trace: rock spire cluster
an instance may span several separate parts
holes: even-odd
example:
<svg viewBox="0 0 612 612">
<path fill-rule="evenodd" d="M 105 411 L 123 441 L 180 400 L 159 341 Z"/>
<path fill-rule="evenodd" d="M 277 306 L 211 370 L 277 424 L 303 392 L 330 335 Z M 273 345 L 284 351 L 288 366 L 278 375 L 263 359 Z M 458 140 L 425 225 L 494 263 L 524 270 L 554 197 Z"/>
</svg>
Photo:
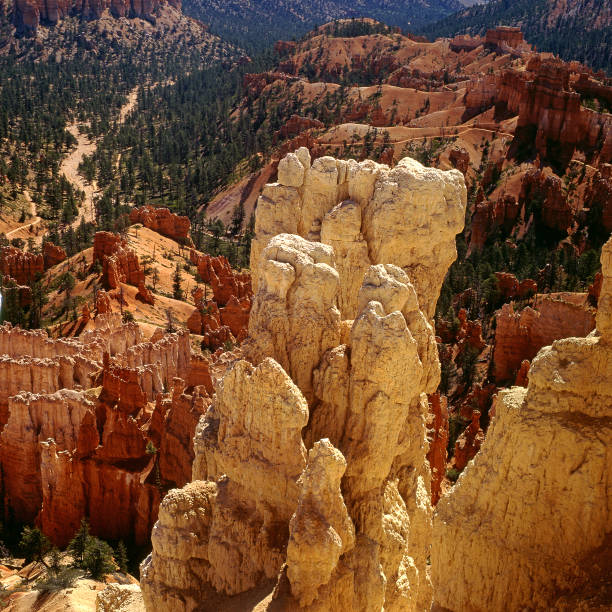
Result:
<svg viewBox="0 0 612 612">
<path fill-rule="evenodd" d="M 141 583 L 148 610 L 194 610 L 269 583 L 273 600 L 286 609 L 425 610 L 433 599 L 428 564 L 431 536 L 430 473 L 427 461 L 427 394 L 436 391 L 440 368 L 430 319 L 447 269 L 456 255 L 454 239 L 463 226 L 467 194 L 461 172 L 426 169 L 413 160 L 403 160 L 393 169 L 370 162 L 346 162 L 327 157 L 311 163 L 308 151 L 302 148 L 279 163 L 279 182 L 265 188 L 258 205 L 251 261 L 255 292 L 243 360 L 236 361 L 216 387 L 215 398 L 198 425 L 194 441 L 193 483 L 170 492 L 162 503 L 152 537 L 153 552 L 141 565 Z"/>
</svg>

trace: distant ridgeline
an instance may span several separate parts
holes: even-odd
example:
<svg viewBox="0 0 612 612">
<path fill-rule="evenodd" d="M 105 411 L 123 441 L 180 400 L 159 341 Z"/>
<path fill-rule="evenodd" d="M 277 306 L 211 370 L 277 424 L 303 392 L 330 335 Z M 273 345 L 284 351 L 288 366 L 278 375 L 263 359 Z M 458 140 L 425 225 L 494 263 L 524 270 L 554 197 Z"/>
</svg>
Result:
<svg viewBox="0 0 612 612">
<path fill-rule="evenodd" d="M 423 25 L 418 29 L 418 33 L 425 35 L 431 40 L 440 37 L 451 37 L 459 34 L 484 35 L 486 31 L 499 25 L 520 26 L 526 40 L 540 51 L 554 52 L 566 60 L 576 60 L 587 64 L 596 70 L 603 69 L 610 75 L 612 71 L 612 2 L 608 0 L 496 0 L 487 4 L 474 6 L 463 10 L 459 13 L 448 16 L 437 22 Z"/>
<path fill-rule="evenodd" d="M 184 0 L 183 7 L 185 14 L 197 18 L 210 25 L 211 31 L 225 39 L 244 48 L 250 53 L 264 50 L 277 41 L 300 37 L 315 26 L 337 19 L 367 17 L 379 20 L 391 26 L 398 26 L 404 29 L 414 28 L 434 21 L 461 9 L 463 5 L 457 0 L 398 0 L 394 3 L 383 0 L 261 0 L 255 3 L 244 0 Z"/>
<path fill-rule="evenodd" d="M 180 10 L 181 4 L 180 0 L 14 0 L 13 22 L 19 33 L 34 33 L 40 24 L 53 25 L 65 17 L 71 15 L 75 15 L 87 20 L 99 18 L 106 9 L 115 17 L 139 17 L 147 19 L 153 18 L 158 8 L 162 5 L 167 3 Z"/>
</svg>

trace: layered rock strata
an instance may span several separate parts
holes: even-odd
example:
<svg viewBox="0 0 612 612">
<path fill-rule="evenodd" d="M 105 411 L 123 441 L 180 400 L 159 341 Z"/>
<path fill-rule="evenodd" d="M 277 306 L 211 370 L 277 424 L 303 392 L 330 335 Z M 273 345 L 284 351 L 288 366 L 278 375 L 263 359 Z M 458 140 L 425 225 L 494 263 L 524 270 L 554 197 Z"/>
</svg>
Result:
<svg viewBox="0 0 612 612">
<path fill-rule="evenodd" d="M 140 566 L 143 593 L 148 610 L 193 610 L 216 605 L 222 597 L 277 583 L 271 601 L 281 609 L 424 610 L 432 600 L 428 568 L 431 516 L 426 423 L 428 410 L 427 393 L 434 393 L 440 378 L 434 332 L 409 274 L 396 264 L 367 265 L 354 294 L 338 269 L 334 246 L 293 234 L 263 235 L 272 204 L 258 208 L 259 243 L 253 250 L 255 295 L 247 339 L 241 348 L 246 359 L 236 362 L 217 385 L 215 399 L 197 427 L 194 443 L 193 483 L 165 497 L 152 538 L 153 552 Z M 386 221 L 384 210 L 394 219 L 423 215 L 431 182 L 447 189 L 445 205 L 463 220 L 466 197 L 461 174 L 427 170 L 410 162 L 401 163 L 395 184 L 381 184 L 380 209 L 371 212 L 372 242 L 384 257 L 388 244 L 405 245 L 404 227 Z M 316 226 L 317 208 L 332 210 L 338 195 L 337 162 L 330 177 L 315 170 L 302 194 L 310 227 Z M 450 257 L 455 237 L 446 223 L 439 248 Z M 430 234 L 414 231 L 411 253 L 417 258 Z M 438 282 L 438 277 L 420 281 L 425 304 L 434 304 L 437 297 L 425 293 Z M 342 321 L 340 299 L 354 306 L 354 320 Z M 424 273 L 420 261 L 403 254 L 404 268 Z M 354 196 L 375 191 L 376 176 L 369 176 L 370 188 L 354 184 Z M 308 173 L 297 155 L 288 158 L 298 174 Z M 272 185 L 265 190 L 292 195 L 287 185 Z M 444 276 L 445 270 L 428 262 L 431 269 Z M 442 205 L 436 192 L 431 210 Z M 290 182 L 279 166 L 280 181 Z M 400 202 L 390 197 L 399 192 Z"/>
<path fill-rule="evenodd" d="M 602 250 L 603 283 L 595 331 L 586 338 L 566 338 L 542 349 L 530 365 L 528 388 L 515 387 L 500 392 L 495 405 L 495 416 L 479 453 L 462 474 L 451 493 L 439 500 L 434 520 L 432 555 L 432 573 L 437 603 L 444 608 L 471 612 L 528 609 L 594 609 L 593 602 L 581 601 L 579 595 L 560 605 L 565 593 L 598 592 L 597 583 L 589 590 L 591 576 L 609 575 L 610 566 L 604 553 L 611 540 L 612 511 L 610 442 L 612 435 L 612 246 L 611 239 Z M 600 591 L 594 600 L 603 602 L 604 592 Z"/>
<path fill-rule="evenodd" d="M 201 280 L 212 287 L 214 300 L 219 307 L 227 305 L 232 298 L 239 300 L 252 297 L 251 278 L 250 274 L 233 271 L 227 259 L 223 256 L 212 257 L 192 249 L 190 253 L 190 260 L 197 268 Z"/>
<path fill-rule="evenodd" d="M 156 232 L 175 240 L 181 244 L 188 246 L 194 246 L 190 236 L 191 223 L 188 217 L 174 214 L 167 208 L 158 208 L 151 206 L 143 206 L 139 208 L 133 208 L 130 212 L 130 224 L 140 223 L 146 227 Z"/>
<path fill-rule="evenodd" d="M 540 349 L 556 340 L 571 336 L 584 337 L 595 328 L 595 314 L 593 309 L 587 305 L 587 294 L 551 294 L 549 295 L 538 295 L 533 307 L 528 306 L 519 311 L 515 311 L 514 303 L 505 304 L 496 314 L 495 342 L 493 356 L 493 376 L 498 383 L 514 380 L 523 360 L 532 360 Z"/>
<path fill-rule="evenodd" d="M 65 545 L 73 535 L 83 517 L 88 517 L 94 533 L 105 538 L 134 540 L 139 544 L 147 543 L 164 487 L 182 485 L 190 479 L 193 448 L 191 440 L 199 416 L 205 412 L 208 397 L 197 376 L 186 395 L 184 383 L 177 376 L 190 377 L 190 349 L 188 333 L 164 334 L 161 330 L 146 342 L 136 323 L 121 324 L 119 315 L 100 314 L 93 321 L 95 328 L 76 338 L 53 340 L 41 331 L 26 331 L 6 325 L 0 328 L 0 461 L 5 518 L 17 517 L 24 522 L 36 522 L 57 545 Z M 153 441 L 156 453 L 147 452 L 148 441 Z"/>
</svg>

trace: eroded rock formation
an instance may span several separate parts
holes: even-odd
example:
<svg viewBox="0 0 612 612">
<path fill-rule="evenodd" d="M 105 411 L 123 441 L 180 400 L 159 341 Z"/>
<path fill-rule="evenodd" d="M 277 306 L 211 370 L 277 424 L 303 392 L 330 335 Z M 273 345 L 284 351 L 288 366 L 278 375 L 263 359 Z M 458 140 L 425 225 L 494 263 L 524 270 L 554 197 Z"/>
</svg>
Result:
<svg viewBox="0 0 612 612">
<path fill-rule="evenodd" d="M 436 603 L 447 609 L 476 612 L 527 609 L 605 609 L 605 593 L 596 582 L 589 591 L 590 577 L 610 575 L 610 560 L 604 555 L 611 539 L 612 512 L 610 443 L 612 430 L 612 239 L 602 249 L 603 284 L 597 317 L 597 330 L 586 338 L 560 339 L 540 351 L 531 364 L 528 388 L 516 387 L 500 392 L 495 405 L 495 416 L 479 453 L 461 476 L 452 491 L 438 502 L 434 520 L 432 555 L 432 573 Z M 590 601 L 579 601 L 581 589 L 594 595 Z M 579 593 L 557 607 L 557 600 L 564 599 L 564 592 Z"/>
<path fill-rule="evenodd" d="M 66 252 L 62 247 L 54 245 L 54 244 L 46 240 L 43 244 L 43 249 L 44 269 L 46 270 L 60 263 L 66 259 Z"/>
<path fill-rule="evenodd" d="M 514 303 L 505 304 L 496 314 L 496 324 L 493 360 L 494 362 L 493 375 L 498 384 L 514 381 L 523 360 L 532 360 L 540 349 L 556 340 L 572 336 L 584 337 L 595 328 L 595 312 L 587 303 L 586 294 L 549 294 L 547 295 L 538 295 L 534 307 L 528 306 L 515 313 Z"/>
<path fill-rule="evenodd" d="M 302 150 L 279 165 L 280 184 L 267 186 L 257 214 L 258 237 L 252 253 L 255 295 L 243 360 L 235 362 L 216 387 L 216 397 L 198 426 L 194 441 L 193 483 L 172 492 L 164 499 L 153 535 L 153 553 L 141 565 L 141 580 L 146 607 L 161 610 L 193 610 L 232 595 L 277 582 L 272 599 L 281 609 L 424 610 L 432 600 L 428 564 L 431 523 L 430 472 L 426 459 L 428 394 L 435 392 L 439 379 L 439 362 L 429 312 L 446 271 L 428 256 L 424 264 L 418 259 L 425 248 L 419 240 L 434 241 L 449 264 L 454 252 L 454 232 L 460 230 L 465 210 L 465 189 L 461 174 L 427 170 L 412 161 L 398 163 L 398 173 L 366 163 L 353 169 L 363 180 L 337 180 L 342 163 L 327 157 L 312 171 Z M 405 266 L 363 261 L 360 283 L 343 279 L 334 246 L 317 241 L 327 234 L 330 243 L 343 238 L 326 229 L 324 216 L 349 195 L 353 193 L 349 216 L 360 214 L 362 201 L 370 227 L 370 247 L 381 258 L 393 256 Z M 440 234 L 429 231 L 425 214 L 443 214 L 442 206 L 451 219 Z M 284 233 L 288 215 L 299 234 L 305 227 L 309 237 Z M 354 308 L 352 320 L 342 321 L 340 301 Z M 414 233 L 410 239 L 398 219 L 409 220 Z M 411 270 L 422 282 L 419 290 L 410 275 Z M 365 252 L 357 239 L 357 252 Z"/>
<path fill-rule="evenodd" d="M 96 328 L 77 338 L 53 340 L 41 331 L 26 331 L 7 325 L 0 327 L 0 457 L 5 514 L 25 522 L 36 522 L 57 545 L 65 545 L 73 535 L 82 517 L 88 517 L 94 533 L 107 538 L 133 540 L 144 545 L 156 518 L 163 487 L 182 485 L 190 479 L 193 454 L 191 440 L 198 418 L 206 409 L 208 397 L 203 387 L 190 387 L 188 396 L 178 376 L 190 377 L 190 348 L 188 333 L 165 334 L 161 332 L 146 342 L 136 323 L 121 324 L 119 314 L 99 314 L 94 321 Z M 146 452 L 149 439 L 154 442 L 157 453 Z"/>
<path fill-rule="evenodd" d="M 430 319 L 433 315 L 436 300 L 447 269 L 456 256 L 456 250 L 449 237 L 457 234 L 463 225 L 466 194 L 463 176 L 457 171 L 441 172 L 428 168 L 409 158 L 403 159 L 392 169 L 368 160 L 363 162 L 336 160 L 330 157 L 321 157 L 311 164 L 309 150 L 302 148 L 280 160 L 278 170 L 278 183 L 267 185 L 258 202 L 255 232 L 251 253 L 251 268 L 255 276 L 263 250 L 274 235 L 285 232 L 328 244 L 333 247 L 340 281 L 338 305 L 343 318 L 354 318 L 357 313 L 356 297 L 365 272 L 372 264 L 391 263 L 405 270 L 416 288 L 422 308 Z"/>
<path fill-rule="evenodd" d="M 18 32 L 35 33 L 40 24 L 54 25 L 69 14 L 79 15 L 83 19 L 95 19 L 100 17 L 105 10 L 109 10 L 114 17 L 153 17 L 160 5 L 164 4 L 166 0 L 53 0 L 49 1 L 33 0 L 15 0 L 13 20 Z M 180 9 L 182 0 L 167 0 L 170 5 Z"/>
<path fill-rule="evenodd" d="M 233 271 L 227 259 L 222 255 L 215 257 L 197 251 L 193 249 L 190 252 L 190 260 L 197 268 L 201 280 L 211 286 L 216 304 L 221 307 L 227 305 L 233 297 L 239 300 L 243 298 L 251 298 L 252 294 L 250 274 Z"/>
<path fill-rule="evenodd" d="M 15 247 L 9 246 L 4 246 L 0 251 L 0 274 L 13 278 L 18 284 L 23 286 L 29 284 L 44 272 L 44 265 L 43 256 L 38 254 L 23 251 Z"/>
<path fill-rule="evenodd" d="M 188 246 L 193 246 L 190 234 L 191 223 L 188 217 L 174 214 L 167 208 L 158 208 L 151 206 L 143 206 L 139 208 L 133 208 L 130 213 L 130 223 L 134 224 L 139 223 L 152 230 L 175 240 L 181 244 Z"/>
<path fill-rule="evenodd" d="M 145 275 L 136 254 L 120 236 L 109 232 L 96 232 L 94 237 L 93 258 L 94 263 L 99 262 L 102 267 L 102 283 L 105 289 L 117 289 L 121 283 L 126 283 L 139 288 L 139 295 L 144 302 L 153 303 L 154 299 L 152 295 L 145 286 Z"/>
</svg>

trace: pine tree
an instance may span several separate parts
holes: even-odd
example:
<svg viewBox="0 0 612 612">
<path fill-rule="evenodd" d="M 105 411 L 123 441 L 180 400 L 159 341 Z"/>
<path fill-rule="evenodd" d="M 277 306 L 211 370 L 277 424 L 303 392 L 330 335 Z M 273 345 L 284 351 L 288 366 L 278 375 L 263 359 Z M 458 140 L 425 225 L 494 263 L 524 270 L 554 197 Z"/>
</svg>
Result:
<svg viewBox="0 0 612 612">
<path fill-rule="evenodd" d="M 75 565 L 82 566 L 87 548 L 93 539 L 89 532 L 89 524 L 87 519 L 83 518 L 81 521 L 80 526 L 68 546 L 68 550 L 73 556 Z"/>
<path fill-rule="evenodd" d="M 91 538 L 84 555 L 83 566 L 91 575 L 94 580 L 99 580 L 105 575 L 115 570 L 115 565 L 113 561 L 113 549 L 105 542 L 96 538 Z"/>
<path fill-rule="evenodd" d="M 183 300 L 183 291 L 181 286 L 182 280 L 180 266 L 177 262 L 173 278 L 173 295 L 174 299 L 179 300 Z"/>
<path fill-rule="evenodd" d="M 128 573 L 128 560 L 127 549 L 123 541 L 121 539 L 117 545 L 116 556 L 116 562 L 119 568 L 122 573 Z"/>
<path fill-rule="evenodd" d="M 22 532 L 20 543 L 19 545 L 26 559 L 26 560 L 40 562 L 46 565 L 44 558 L 47 553 L 52 549 L 52 545 L 49 539 L 36 527 L 25 527 Z"/>
</svg>

